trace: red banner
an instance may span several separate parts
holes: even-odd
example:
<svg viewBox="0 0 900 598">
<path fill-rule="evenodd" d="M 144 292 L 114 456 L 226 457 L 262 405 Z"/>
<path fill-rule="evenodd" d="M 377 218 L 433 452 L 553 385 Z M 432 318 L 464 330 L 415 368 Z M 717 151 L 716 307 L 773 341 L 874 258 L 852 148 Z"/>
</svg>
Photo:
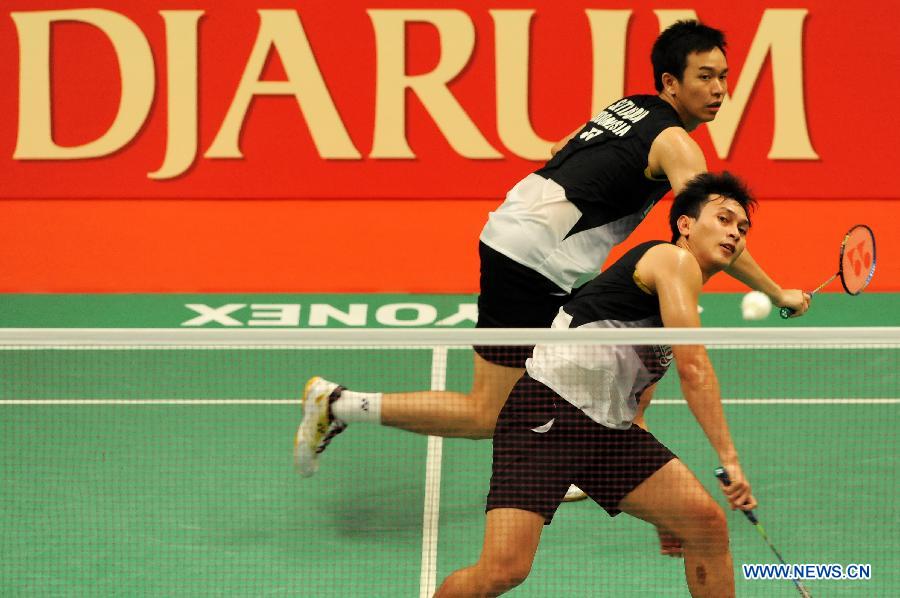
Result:
<svg viewBox="0 0 900 598">
<path fill-rule="evenodd" d="M 892 116 L 900 85 L 891 75 L 900 63 L 892 1 L 878 0 L 864 4 L 827 1 L 743 3 L 650 1 L 606 2 L 389 2 L 347 0 L 340 3 L 270 0 L 256 4 L 121 0 L 84 3 L 9 0 L 0 19 L 0 74 L 8 92 L 0 95 L 0 173 L 3 198 L 500 198 L 511 184 L 541 163 L 551 145 L 621 94 L 653 92 L 649 49 L 659 30 L 679 17 L 696 15 L 728 33 L 731 97 L 713 124 L 694 133 L 713 169 L 727 168 L 746 177 L 763 198 L 898 198 L 882 165 L 893 161 L 900 120 Z"/>
</svg>

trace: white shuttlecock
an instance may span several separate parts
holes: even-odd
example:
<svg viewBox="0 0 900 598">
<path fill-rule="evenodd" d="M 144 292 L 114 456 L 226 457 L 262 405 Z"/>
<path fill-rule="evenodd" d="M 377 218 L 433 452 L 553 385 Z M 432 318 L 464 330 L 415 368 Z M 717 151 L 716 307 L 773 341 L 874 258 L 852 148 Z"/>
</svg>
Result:
<svg viewBox="0 0 900 598">
<path fill-rule="evenodd" d="M 765 294 L 758 291 L 751 291 L 744 296 L 741 303 L 741 308 L 744 320 L 761 320 L 766 318 L 770 313 L 772 309 L 772 304 L 769 298 Z"/>
</svg>

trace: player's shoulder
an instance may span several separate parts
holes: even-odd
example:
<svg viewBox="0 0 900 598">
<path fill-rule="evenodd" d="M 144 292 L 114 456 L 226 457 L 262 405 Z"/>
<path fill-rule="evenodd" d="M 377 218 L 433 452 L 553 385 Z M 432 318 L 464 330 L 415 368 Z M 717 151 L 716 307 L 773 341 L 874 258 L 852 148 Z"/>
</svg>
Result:
<svg viewBox="0 0 900 598">
<path fill-rule="evenodd" d="M 656 276 L 666 277 L 671 276 L 692 278 L 701 275 L 700 267 L 696 259 L 688 250 L 671 243 L 660 243 L 648 249 L 641 260 L 643 268 L 650 271 Z"/>
<path fill-rule="evenodd" d="M 692 150 L 700 151 L 699 145 L 688 133 L 684 128 L 678 125 L 674 125 L 664 128 L 659 132 L 654 140 L 654 145 L 661 145 L 672 150 Z"/>
<path fill-rule="evenodd" d="M 660 242 L 648 249 L 635 265 L 635 274 L 651 292 L 658 294 L 664 289 L 672 289 L 686 285 L 691 288 L 699 288 L 702 284 L 702 275 L 695 258 L 686 250 L 671 243 Z"/>
<path fill-rule="evenodd" d="M 672 262 L 682 259 L 684 255 L 690 255 L 688 251 L 677 245 L 669 242 L 658 242 L 648 248 L 644 255 L 654 259 L 663 261 Z"/>
<path fill-rule="evenodd" d="M 659 168 L 670 175 L 672 170 L 681 166 L 705 170 L 705 158 L 702 150 L 697 142 L 680 126 L 672 126 L 664 129 L 656 136 L 651 145 L 648 158 L 651 167 Z"/>
</svg>

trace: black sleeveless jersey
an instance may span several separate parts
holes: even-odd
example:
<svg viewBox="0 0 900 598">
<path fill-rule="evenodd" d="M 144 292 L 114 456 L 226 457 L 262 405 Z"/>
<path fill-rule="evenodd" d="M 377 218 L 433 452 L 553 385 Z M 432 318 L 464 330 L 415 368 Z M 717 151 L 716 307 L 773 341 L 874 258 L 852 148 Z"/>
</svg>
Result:
<svg viewBox="0 0 900 598">
<path fill-rule="evenodd" d="M 662 378 L 674 358 L 668 345 L 538 344 L 534 349 L 532 357 L 526 361 L 526 370 L 531 377 L 549 387 L 565 400 L 581 410 L 594 421 L 610 428 L 625 429 L 630 427 L 637 412 L 640 397 L 647 388 Z M 640 287 L 635 275 L 635 266 L 648 250 L 665 242 L 651 241 L 639 245 L 628 252 L 613 265 L 583 287 L 576 296 L 562 307 L 553 323 L 552 328 L 629 328 L 662 326 L 658 296 Z"/>
<path fill-rule="evenodd" d="M 542 168 L 526 176 L 509 191 L 503 204 L 491 213 L 479 238 L 483 243 L 519 264 L 537 272 L 568 292 L 580 282 L 598 272 L 610 249 L 627 238 L 652 208 L 671 188 L 668 180 L 651 180 L 645 175 L 652 143 L 663 130 L 682 125 L 674 108 L 656 96 L 643 95 L 624 98 L 612 104 L 586 125 Z"/>
<path fill-rule="evenodd" d="M 655 95 L 636 95 L 626 97 L 612 104 L 590 121 L 542 168 L 534 173 L 557 182 L 565 190 L 566 198 L 578 207 L 583 216 L 567 236 L 613 221 L 636 212 L 645 213 L 671 189 L 668 179 L 652 180 L 645 176 L 650 148 L 653 142 L 662 131 L 673 126 L 684 127 L 673 107 Z"/>
<path fill-rule="evenodd" d="M 666 243 L 662 241 L 648 241 L 638 245 L 627 252 L 606 270 L 582 287 L 578 294 L 562 308 L 572 317 L 569 327 L 574 328 L 597 322 L 614 322 L 621 326 L 635 325 L 649 327 L 662 326 L 658 297 L 640 288 L 635 278 L 635 266 L 650 248 Z"/>
</svg>

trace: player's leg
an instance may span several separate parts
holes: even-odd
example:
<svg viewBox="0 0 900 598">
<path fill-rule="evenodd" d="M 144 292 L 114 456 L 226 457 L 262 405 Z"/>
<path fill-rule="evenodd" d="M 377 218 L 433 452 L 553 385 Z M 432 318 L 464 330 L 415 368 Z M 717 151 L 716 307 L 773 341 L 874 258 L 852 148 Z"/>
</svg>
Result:
<svg viewBox="0 0 900 598">
<path fill-rule="evenodd" d="M 448 437 L 461 437 L 474 439 L 491 437 L 497 417 L 510 391 L 524 372 L 524 368 L 508 367 L 491 362 L 474 352 L 473 384 L 469 393 L 428 391 L 420 392 L 383 394 L 381 409 L 381 424 L 417 433 Z"/>
<path fill-rule="evenodd" d="M 417 433 L 437 436 L 482 439 L 491 437 L 497 417 L 511 389 L 524 372 L 524 368 L 510 367 L 491 362 L 474 352 L 473 381 L 470 393 L 446 391 L 419 391 L 403 393 L 379 393 L 352 391 L 320 378 L 311 379 L 306 388 L 304 400 L 305 413 L 312 414 L 317 401 L 322 403 L 324 411 L 315 417 L 342 424 L 362 422 L 378 423 Z M 324 398 L 327 394 L 329 398 L 326 406 Z"/>
<path fill-rule="evenodd" d="M 682 541 L 686 578 L 692 596 L 723 598 L 734 596 L 733 566 L 729 546 L 727 525 L 724 512 L 687 467 L 679 459 L 673 459 L 627 494 L 618 505 L 621 510 L 671 532 Z"/>
<path fill-rule="evenodd" d="M 478 562 L 471 566 L 456 571 L 446 578 L 435 594 L 435 598 L 487 596 L 497 596 L 521 584 L 529 574 L 538 545 L 545 520 L 543 516 L 533 512 L 511 508 L 499 508 L 488 511 L 487 515 L 483 549 Z"/>
<path fill-rule="evenodd" d="M 516 383 L 499 415 L 494 435 L 491 483 L 486 505 L 487 515 L 483 549 L 478 563 L 449 575 L 436 596 L 496 596 L 522 583 L 529 573 L 538 544 L 543 526 L 551 521 L 560 503 L 575 463 L 565 451 L 564 433 L 554 426 L 556 412 L 553 391 L 525 375 Z M 535 429 L 545 430 L 536 434 Z"/>
<path fill-rule="evenodd" d="M 512 388 L 524 372 L 524 368 L 508 367 L 490 362 L 475 352 L 472 390 L 468 393 L 441 391 L 422 391 L 406 393 L 377 393 L 353 391 L 318 377 L 311 378 L 306 384 L 303 400 L 303 417 L 295 438 L 294 451 L 295 467 L 302 476 L 311 476 L 318 468 L 319 456 L 334 437 L 345 429 L 349 423 L 371 422 L 428 435 L 477 439 L 490 438 L 499 412 Z"/>
</svg>

